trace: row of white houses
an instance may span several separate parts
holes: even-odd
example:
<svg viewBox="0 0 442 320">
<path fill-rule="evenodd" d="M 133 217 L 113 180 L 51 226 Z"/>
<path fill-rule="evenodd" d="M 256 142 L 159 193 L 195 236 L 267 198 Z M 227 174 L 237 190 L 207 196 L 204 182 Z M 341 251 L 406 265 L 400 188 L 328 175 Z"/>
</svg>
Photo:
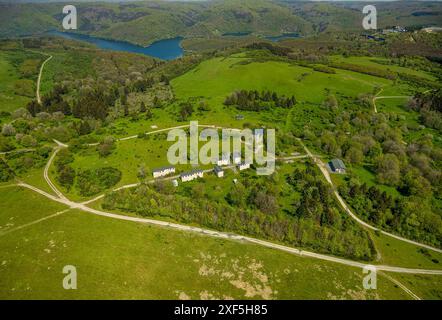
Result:
<svg viewBox="0 0 442 320">
<path fill-rule="evenodd" d="M 204 174 L 204 170 L 196 169 L 191 171 L 181 173 L 180 176 L 181 181 L 184 182 L 192 181 L 199 178 L 203 178 Z M 153 174 L 154 178 L 163 177 L 176 172 L 175 167 L 171 166 L 167 166 L 169 167 L 164 167 L 153 170 Z M 213 170 L 214 174 L 219 178 L 224 177 L 224 170 L 220 165 L 216 165 Z M 238 171 L 242 171 L 250 168 L 250 163 L 241 162 L 237 164 Z M 173 183 L 176 187 L 178 185 L 178 181 L 173 179 Z"/>
<path fill-rule="evenodd" d="M 182 182 L 186 182 L 194 180 L 198 178 L 203 178 L 204 174 L 204 171 L 202 170 L 197 169 L 191 171 L 182 173 L 180 176 Z"/>
<path fill-rule="evenodd" d="M 165 166 L 167 167 L 158 168 L 153 170 L 153 177 L 156 178 L 163 177 L 176 172 L 176 171 L 175 167 L 171 166 Z"/>
<path fill-rule="evenodd" d="M 233 152 L 232 154 L 228 153 L 222 153 L 221 158 L 217 161 L 217 165 L 220 166 L 226 166 L 230 164 L 231 163 L 230 160 L 231 159 L 233 164 L 240 164 L 241 162 L 241 153 L 239 152 Z"/>
<path fill-rule="evenodd" d="M 240 162 L 242 163 L 238 164 L 238 167 L 239 171 L 242 171 L 250 168 L 250 163 L 244 162 Z"/>
</svg>

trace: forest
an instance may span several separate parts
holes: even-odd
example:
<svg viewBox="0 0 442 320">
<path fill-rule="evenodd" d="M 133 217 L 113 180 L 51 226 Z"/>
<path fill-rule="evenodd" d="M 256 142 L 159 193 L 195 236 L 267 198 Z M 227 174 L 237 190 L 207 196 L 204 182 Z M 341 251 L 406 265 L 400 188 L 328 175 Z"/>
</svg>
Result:
<svg viewBox="0 0 442 320">
<path fill-rule="evenodd" d="M 277 107 L 284 108 L 288 109 L 293 107 L 296 103 L 296 100 L 294 96 L 289 97 L 281 96 L 281 97 L 275 92 L 267 91 L 259 92 L 255 90 L 251 91 L 242 90 L 240 91 L 236 91 L 226 98 L 224 104 L 227 106 L 234 106 L 240 110 L 254 111 L 256 112 L 266 110 Z"/>
<path fill-rule="evenodd" d="M 144 184 L 137 188 L 112 192 L 106 195 L 102 205 L 105 209 L 136 213 L 142 216 L 168 218 L 187 224 L 196 223 L 202 226 L 219 230 L 238 233 L 307 248 L 362 260 L 371 260 L 374 250 L 369 236 L 340 211 L 331 193 L 330 187 L 323 182 L 317 168 L 308 163 L 306 170 L 297 170 L 287 177 L 275 175 L 258 180 L 251 176 L 241 183 L 236 184 L 225 196 L 224 200 L 211 201 L 202 184 L 193 184 L 186 193 L 177 193 L 171 184 L 159 182 L 153 185 Z M 280 210 L 281 195 L 274 186 L 288 181 L 291 191 L 299 194 L 300 198 L 292 204 L 288 210 Z"/>
</svg>

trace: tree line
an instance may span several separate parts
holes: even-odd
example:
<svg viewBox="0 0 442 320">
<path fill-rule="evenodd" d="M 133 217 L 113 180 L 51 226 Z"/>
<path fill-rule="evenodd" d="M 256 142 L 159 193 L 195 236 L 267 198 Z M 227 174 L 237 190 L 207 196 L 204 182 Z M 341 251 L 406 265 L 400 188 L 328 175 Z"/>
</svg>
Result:
<svg viewBox="0 0 442 320">
<path fill-rule="evenodd" d="M 296 99 L 293 95 L 290 97 L 283 96 L 279 96 L 276 92 L 268 91 L 246 90 L 239 90 L 241 91 L 236 91 L 231 94 L 225 99 L 224 104 L 227 106 L 235 106 L 238 110 L 253 111 L 257 111 L 268 110 L 273 107 L 288 108 L 292 108 L 296 103 Z"/>
<path fill-rule="evenodd" d="M 180 186 L 178 190 L 172 186 L 170 182 L 159 182 L 153 185 L 144 184 L 136 188 L 116 191 L 105 195 L 103 209 L 131 212 L 148 217 L 161 216 L 188 224 L 195 224 L 214 229 L 242 234 L 312 249 L 320 252 L 358 259 L 369 260 L 373 257 L 373 247 L 367 233 L 358 227 L 349 219 L 340 213 L 331 195 L 330 187 L 322 182 L 314 166 L 310 165 L 305 171 L 297 171 L 289 177 L 277 175 L 261 179 L 246 176 L 228 190 L 223 198 L 216 195 L 216 201 L 204 185 L 204 181 Z M 288 192 L 288 196 L 299 193 L 300 199 L 287 209 L 283 203 L 280 186 L 286 183 L 286 178 L 294 189 Z"/>
</svg>

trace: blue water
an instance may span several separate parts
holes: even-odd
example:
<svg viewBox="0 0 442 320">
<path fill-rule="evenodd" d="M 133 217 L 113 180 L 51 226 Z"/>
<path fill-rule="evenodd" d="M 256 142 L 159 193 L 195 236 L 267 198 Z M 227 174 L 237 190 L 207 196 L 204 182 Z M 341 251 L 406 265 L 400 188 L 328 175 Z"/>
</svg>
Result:
<svg viewBox="0 0 442 320">
<path fill-rule="evenodd" d="M 225 33 L 221 35 L 224 36 L 231 36 L 240 37 L 247 36 L 251 34 L 251 32 L 228 32 L 230 33 Z"/>
<path fill-rule="evenodd" d="M 277 42 L 283 40 L 297 38 L 301 37 L 300 36 L 300 35 L 296 33 L 288 33 L 277 36 L 269 36 L 265 38 L 273 42 Z"/>
<path fill-rule="evenodd" d="M 182 37 L 161 40 L 153 43 L 147 47 L 143 47 L 122 41 L 108 40 L 87 35 L 56 31 L 51 31 L 47 34 L 63 37 L 69 39 L 88 42 L 93 44 L 102 49 L 108 50 L 121 51 L 142 54 L 158 58 L 164 60 L 173 60 L 183 56 L 183 50 L 181 46 Z"/>
</svg>

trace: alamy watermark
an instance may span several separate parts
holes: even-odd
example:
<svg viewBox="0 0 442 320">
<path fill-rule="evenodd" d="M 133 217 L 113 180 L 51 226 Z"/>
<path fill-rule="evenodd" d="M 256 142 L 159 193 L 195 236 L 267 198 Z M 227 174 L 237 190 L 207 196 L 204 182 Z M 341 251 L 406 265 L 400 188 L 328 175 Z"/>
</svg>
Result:
<svg viewBox="0 0 442 320">
<path fill-rule="evenodd" d="M 363 288 L 367 290 L 373 290 L 377 289 L 377 270 L 375 266 L 371 265 L 365 265 L 363 269 L 363 274 L 367 274 L 363 279 Z"/>
<path fill-rule="evenodd" d="M 368 5 L 364 6 L 362 11 L 364 15 L 367 15 L 363 18 L 362 25 L 365 30 L 376 30 L 377 28 L 377 10 L 375 6 L 373 5 Z"/>
<path fill-rule="evenodd" d="M 77 289 L 77 271 L 75 266 L 70 265 L 66 265 L 65 267 L 64 265 L 62 272 L 67 275 L 63 278 L 62 285 L 65 290 L 73 290 Z"/>
<path fill-rule="evenodd" d="M 244 163 L 250 165 L 255 163 L 257 175 L 269 175 L 273 173 L 275 169 L 275 129 L 256 129 L 252 131 L 251 129 L 229 129 L 223 128 L 221 132 L 221 137 L 218 129 L 214 128 L 206 128 L 199 132 L 199 128 L 198 121 L 190 121 L 189 134 L 182 128 L 171 129 L 168 133 L 167 141 L 171 142 L 176 141 L 168 150 L 167 155 L 168 162 L 172 165 L 181 164 L 201 165 L 216 164 L 224 159 L 228 162 L 223 165 Z M 200 142 L 206 142 L 200 148 Z"/>
<path fill-rule="evenodd" d="M 67 15 L 63 18 L 63 20 L 62 25 L 65 30 L 76 30 L 77 28 L 77 10 L 75 6 L 71 5 L 66 5 L 65 7 L 64 5 L 62 12 Z"/>
</svg>

